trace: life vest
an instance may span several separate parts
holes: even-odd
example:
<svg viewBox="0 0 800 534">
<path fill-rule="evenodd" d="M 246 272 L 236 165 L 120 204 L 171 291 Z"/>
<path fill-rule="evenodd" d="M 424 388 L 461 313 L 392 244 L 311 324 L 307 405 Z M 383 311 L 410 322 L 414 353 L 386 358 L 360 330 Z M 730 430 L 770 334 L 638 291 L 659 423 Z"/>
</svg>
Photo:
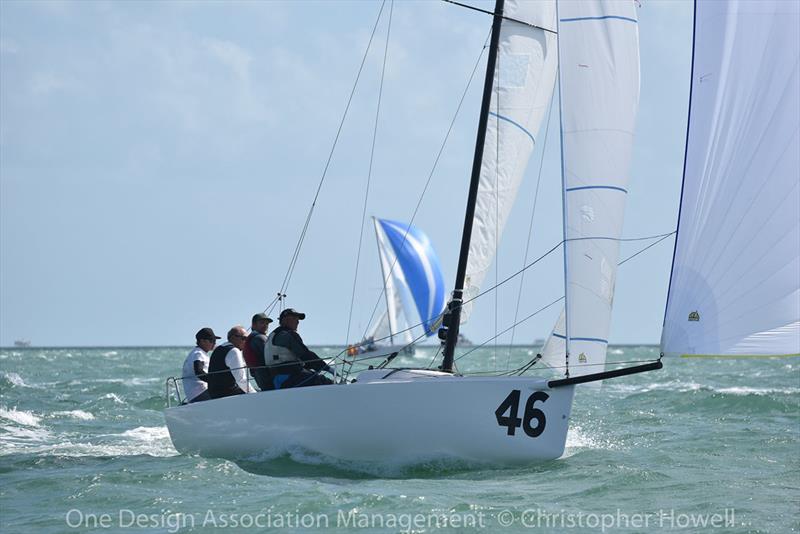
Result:
<svg viewBox="0 0 800 534">
<path fill-rule="evenodd" d="M 243 356 L 247 366 L 251 368 L 260 367 L 264 365 L 263 357 L 264 353 L 263 349 L 258 351 L 258 338 L 264 334 L 255 331 L 250 333 L 246 341 L 243 351 Z"/>
<path fill-rule="evenodd" d="M 208 392 L 212 399 L 230 396 L 244 393 L 237 384 L 228 366 L 225 361 L 226 356 L 233 348 L 233 344 L 225 344 L 216 348 L 211 355 L 208 373 Z"/>
<path fill-rule="evenodd" d="M 267 367 L 274 367 L 273 372 L 280 374 L 282 370 L 286 373 L 292 372 L 292 366 L 285 364 L 294 363 L 298 363 L 302 364 L 302 360 L 286 347 L 274 345 L 274 338 L 276 333 L 282 332 L 282 330 L 274 330 L 268 337 L 264 349 L 264 360 Z"/>
</svg>

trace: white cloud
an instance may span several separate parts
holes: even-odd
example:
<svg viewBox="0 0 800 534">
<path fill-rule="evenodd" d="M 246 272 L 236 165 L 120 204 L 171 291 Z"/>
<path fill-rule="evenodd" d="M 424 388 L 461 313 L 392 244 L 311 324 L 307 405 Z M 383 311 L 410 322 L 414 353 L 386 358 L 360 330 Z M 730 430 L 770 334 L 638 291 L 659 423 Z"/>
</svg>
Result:
<svg viewBox="0 0 800 534">
<path fill-rule="evenodd" d="M 244 49 L 238 45 L 232 42 L 215 39 L 204 39 L 203 44 L 213 57 L 221 61 L 232 70 L 241 81 L 246 82 L 250 81 L 250 65 L 252 61 L 252 56 Z"/>
</svg>

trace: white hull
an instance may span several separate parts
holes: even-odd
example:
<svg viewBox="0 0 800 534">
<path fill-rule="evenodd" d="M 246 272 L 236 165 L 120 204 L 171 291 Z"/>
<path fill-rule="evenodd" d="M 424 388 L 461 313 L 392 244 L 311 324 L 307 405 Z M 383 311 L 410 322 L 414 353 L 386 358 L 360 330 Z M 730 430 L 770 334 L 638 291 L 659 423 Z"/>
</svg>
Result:
<svg viewBox="0 0 800 534">
<path fill-rule="evenodd" d="M 406 463 L 435 458 L 446 458 L 502 464 L 514 464 L 555 459 L 563 454 L 575 386 L 548 389 L 545 379 L 526 377 L 459 377 L 428 371 L 399 371 L 384 379 L 391 370 L 376 370 L 362 372 L 354 384 L 308 387 L 248 394 L 169 408 L 164 413 L 173 445 L 182 453 L 233 459 L 271 457 L 298 447 L 333 458 L 351 461 Z M 518 395 L 518 425 L 511 429 L 501 425 L 495 412 L 510 396 Z M 544 430 L 533 438 L 539 428 L 538 419 L 544 413 Z M 535 403 L 528 399 L 538 391 Z M 509 416 L 510 410 L 504 410 L 500 415 Z"/>
</svg>

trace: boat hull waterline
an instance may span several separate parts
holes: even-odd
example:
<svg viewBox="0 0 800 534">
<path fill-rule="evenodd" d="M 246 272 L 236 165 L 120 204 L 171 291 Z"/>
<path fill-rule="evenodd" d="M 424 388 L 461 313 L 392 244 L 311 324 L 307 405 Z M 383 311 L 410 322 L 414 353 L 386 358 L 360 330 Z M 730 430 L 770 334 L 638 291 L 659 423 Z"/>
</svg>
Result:
<svg viewBox="0 0 800 534">
<path fill-rule="evenodd" d="M 564 451 L 575 386 L 550 389 L 545 379 L 529 377 L 462 377 L 431 372 L 414 376 L 412 372 L 384 370 L 361 372 L 358 382 L 345 385 L 319 386 L 247 394 L 168 408 L 164 414 L 174 447 L 181 453 L 238 460 L 267 459 L 300 448 L 335 459 L 350 461 L 412 463 L 434 458 L 444 458 L 494 464 L 518 464 L 557 459 Z M 441 399 L 449 399 L 443 408 Z"/>
</svg>

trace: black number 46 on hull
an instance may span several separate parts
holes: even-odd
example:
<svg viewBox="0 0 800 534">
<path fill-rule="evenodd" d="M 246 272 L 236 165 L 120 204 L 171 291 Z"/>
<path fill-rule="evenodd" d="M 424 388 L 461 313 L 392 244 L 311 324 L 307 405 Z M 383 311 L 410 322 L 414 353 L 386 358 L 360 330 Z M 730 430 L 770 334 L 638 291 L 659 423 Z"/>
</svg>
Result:
<svg viewBox="0 0 800 534">
<path fill-rule="evenodd" d="M 544 412 L 538 408 L 534 408 L 534 403 L 538 401 L 544 402 L 550 397 L 547 393 L 540 391 L 535 392 L 529 396 L 525 405 L 525 410 L 522 418 L 518 418 L 519 407 L 521 394 L 521 390 L 515 389 L 509 394 L 495 411 L 495 415 L 499 426 L 503 426 L 507 428 L 507 435 L 514 436 L 517 428 L 522 427 L 526 435 L 533 438 L 537 437 L 543 433 L 546 425 L 546 420 Z M 534 420 L 536 421 L 535 427 L 531 424 Z M 504 414 L 510 412 L 508 416 Z"/>
</svg>

